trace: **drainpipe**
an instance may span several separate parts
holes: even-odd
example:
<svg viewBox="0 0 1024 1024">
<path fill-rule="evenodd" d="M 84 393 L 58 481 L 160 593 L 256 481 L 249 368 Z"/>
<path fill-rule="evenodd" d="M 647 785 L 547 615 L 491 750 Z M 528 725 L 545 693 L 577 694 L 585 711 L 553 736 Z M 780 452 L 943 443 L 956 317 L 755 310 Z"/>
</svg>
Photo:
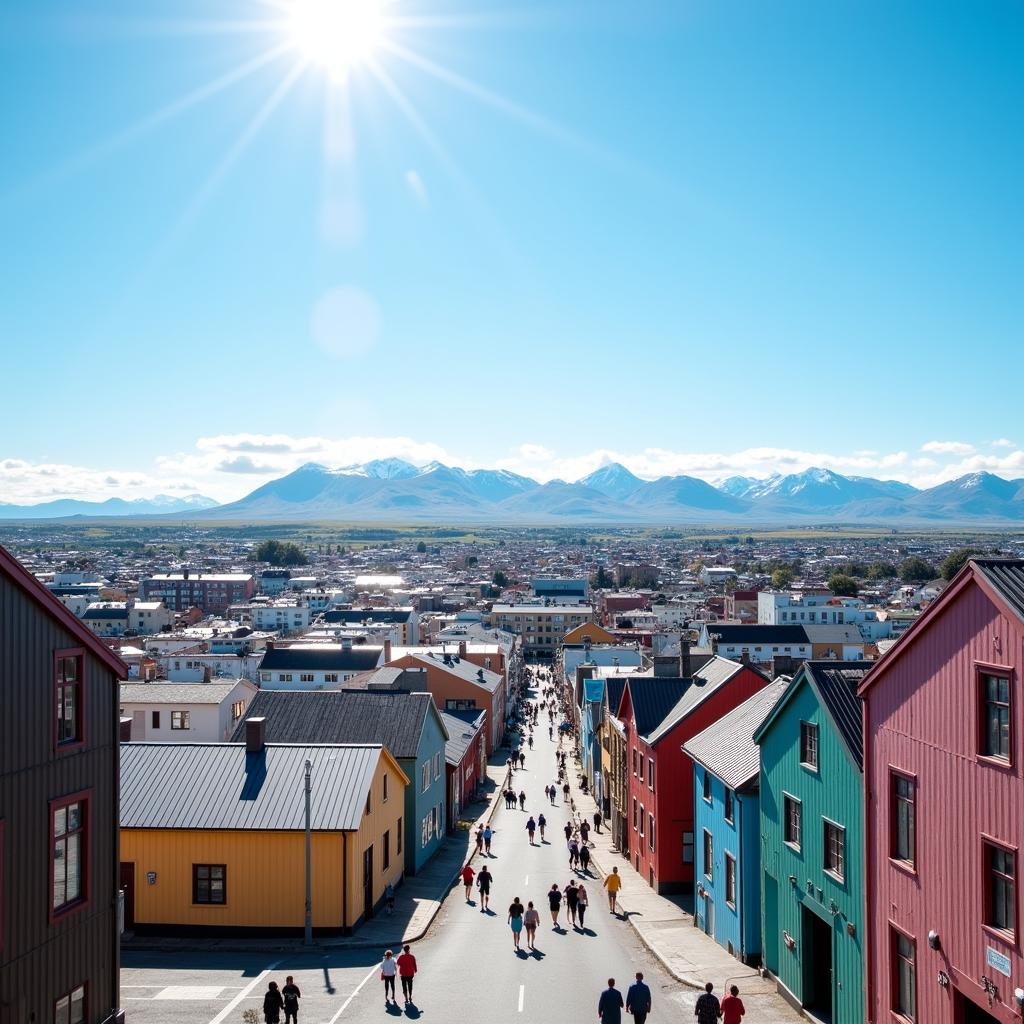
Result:
<svg viewBox="0 0 1024 1024">
<path fill-rule="evenodd" d="M 342 928 L 343 934 L 348 934 L 348 886 L 349 882 L 348 869 L 348 831 L 342 831 L 343 853 L 343 899 Z"/>
</svg>

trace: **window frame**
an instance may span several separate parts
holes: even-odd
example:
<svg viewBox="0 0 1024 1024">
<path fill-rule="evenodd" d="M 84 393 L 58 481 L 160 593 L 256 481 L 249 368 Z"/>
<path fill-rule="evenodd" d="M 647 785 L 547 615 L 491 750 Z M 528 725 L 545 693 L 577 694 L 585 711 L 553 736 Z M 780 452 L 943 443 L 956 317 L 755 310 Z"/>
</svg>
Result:
<svg viewBox="0 0 1024 1024">
<path fill-rule="evenodd" d="M 639 835 L 642 841 L 646 835 L 645 827 L 646 823 L 646 810 L 644 804 L 640 802 L 639 807 Z"/>
<path fill-rule="evenodd" d="M 800 765 L 809 772 L 820 773 L 820 731 L 817 723 L 801 719 L 800 726 L 799 748 Z M 813 761 L 807 760 L 805 756 L 810 750 L 811 744 L 809 740 L 813 737 Z"/>
<path fill-rule="evenodd" d="M 651 852 L 655 852 L 655 818 L 653 813 L 648 812 L 648 846 Z"/>
<path fill-rule="evenodd" d="M 796 852 L 802 852 L 802 837 L 803 833 L 802 822 L 802 801 L 798 798 L 783 790 L 783 843 Z M 798 825 L 799 837 L 795 841 L 788 838 L 790 821 L 789 808 L 790 803 L 798 808 L 799 827 Z"/>
<path fill-rule="evenodd" d="M 172 710 L 170 714 L 170 727 L 171 731 L 191 731 L 190 714 L 190 710 Z M 175 725 L 176 715 L 178 719 L 181 724 Z"/>
<path fill-rule="evenodd" d="M 893 1016 L 896 1020 L 910 1024 L 915 1024 L 918 1018 L 917 1005 L 918 1001 L 917 970 L 917 945 L 916 938 L 890 920 L 889 929 L 890 1008 Z M 898 951 L 898 944 L 900 936 L 910 944 L 913 951 L 912 967 L 914 995 L 914 1012 L 912 1016 L 897 1008 L 899 1004 L 899 984 L 900 980 L 898 960 L 904 959 Z"/>
<path fill-rule="evenodd" d="M 48 805 L 50 846 L 49 859 L 49 886 L 48 891 L 49 923 L 54 924 L 86 909 L 91 904 L 91 887 L 90 883 L 91 853 L 90 849 L 92 832 L 91 826 L 92 790 L 87 789 L 50 800 Z M 54 888 L 56 877 L 56 859 L 54 851 L 57 838 L 55 831 L 55 816 L 58 811 L 79 802 L 83 804 L 82 823 L 78 831 L 83 835 L 80 851 L 81 894 L 75 901 L 65 903 L 56 909 L 53 905 Z"/>
<path fill-rule="evenodd" d="M 227 865 L 223 863 L 192 863 L 192 905 L 202 907 L 219 907 L 228 905 Z M 210 869 L 217 868 L 221 869 L 221 877 L 223 900 L 198 900 L 198 871 L 201 867 Z M 212 875 L 207 880 L 208 888 L 213 880 Z"/>
<path fill-rule="evenodd" d="M 823 816 L 822 821 L 822 871 L 837 882 L 845 883 L 845 871 L 847 862 L 846 853 L 846 828 L 837 822 Z M 840 844 L 839 849 L 839 858 L 841 862 L 839 869 L 830 866 L 831 845 L 830 840 L 830 830 L 834 830 L 839 833 Z"/>
<path fill-rule="evenodd" d="M 386 770 L 382 776 L 382 803 L 387 804 L 389 797 L 388 774 Z"/>
<path fill-rule="evenodd" d="M 918 789 L 918 776 L 889 764 L 889 859 L 891 863 L 916 874 Z M 900 857 L 898 851 L 899 829 L 899 807 L 901 803 L 910 803 L 910 859 Z M 912 794 L 909 801 L 897 795 L 897 785 L 900 781 L 911 785 Z"/>
<path fill-rule="evenodd" d="M 71 648 L 58 648 L 53 651 L 52 674 L 54 719 L 53 724 L 53 747 L 55 755 L 59 756 L 82 749 L 86 742 L 86 716 L 85 712 L 86 694 L 86 682 L 85 678 L 86 662 L 84 646 Z M 76 697 L 77 735 L 75 739 L 61 742 L 59 737 L 61 717 L 56 711 L 59 690 L 61 686 L 60 673 L 60 666 L 62 659 L 73 658 L 78 662 L 78 677 L 75 683 Z"/>
<path fill-rule="evenodd" d="M 161 715 L 160 710 L 155 710 L 151 709 L 150 729 L 160 730 L 161 727 Z"/>
<path fill-rule="evenodd" d="M 981 833 L 981 859 L 982 867 L 981 876 L 982 890 L 981 894 L 982 926 L 986 933 L 1012 945 L 1019 950 L 1020 892 L 1018 847 L 990 835 Z M 992 871 L 989 853 L 994 849 L 1010 854 L 1013 860 L 1013 893 L 1012 906 L 1014 918 L 1014 928 L 1009 930 L 990 922 L 993 894 Z"/>
<path fill-rule="evenodd" d="M 399 816 L 398 818 L 396 830 L 396 856 L 402 855 L 403 851 L 403 816 Z"/>
<path fill-rule="evenodd" d="M 652 792 L 654 791 L 655 769 L 655 761 L 653 757 L 649 756 L 647 760 L 647 787 Z"/>
<path fill-rule="evenodd" d="M 1013 769 L 1015 765 L 1016 730 L 1014 721 L 1016 710 L 1015 692 L 1016 680 L 1013 667 L 982 662 L 974 662 L 975 687 L 976 745 L 976 760 L 990 766 L 1005 769 Z M 987 702 L 985 695 L 985 681 L 988 676 L 1006 680 L 1008 685 L 1008 757 L 986 753 L 985 748 L 987 737 L 985 709 Z"/>
<path fill-rule="evenodd" d="M 711 776 L 710 772 L 706 769 L 704 769 L 702 780 L 702 798 L 706 804 L 711 804 L 713 801 L 713 790 Z"/>
<path fill-rule="evenodd" d="M 387 871 L 390 866 L 390 829 L 384 831 L 382 838 L 381 848 L 382 852 L 382 871 Z"/>
<path fill-rule="evenodd" d="M 730 825 L 735 825 L 735 792 L 728 786 L 724 786 L 723 814 L 723 820 Z"/>
<path fill-rule="evenodd" d="M 82 1005 L 83 1011 L 82 1024 L 88 1021 L 89 1017 L 88 1007 L 89 991 L 89 981 L 83 981 L 82 983 L 56 997 L 53 1001 L 53 1022 L 56 1024 L 58 1017 L 58 1005 L 63 999 L 68 999 L 68 1013 L 67 1020 L 68 1024 L 73 1024 L 70 1011 L 73 996 L 80 990 L 82 991 Z"/>
<path fill-rule="evenodd" d="M 685 865 L 695 865 L 695 832 L 682 829 L 681 842 L 681 862 Z M 689 851 L 690 856 L 687 860 L 687 851 Z"/>
<path fill-rule="evenodd" d="M 737 905 L 737 890 L 738 886 L 737 871 L 737 860 L 732 854 L 726 851 L 724 855 L 725 860 L 724 879 L 724 896 L 726 904 L 735 910 Z M 730 887 L 732 891 L 732 896 L 730 899 Z"/>
<path fill-rule="evenodd" d="M 702 861 L 701 870 L 705 878 L 712 882 L 714 881 L 714 867 L 713 863 L 714 853 L 714 845 L 712 833 L 707 828 L 702 829 L 703 834 L 702 845 Z"/>
</svg>

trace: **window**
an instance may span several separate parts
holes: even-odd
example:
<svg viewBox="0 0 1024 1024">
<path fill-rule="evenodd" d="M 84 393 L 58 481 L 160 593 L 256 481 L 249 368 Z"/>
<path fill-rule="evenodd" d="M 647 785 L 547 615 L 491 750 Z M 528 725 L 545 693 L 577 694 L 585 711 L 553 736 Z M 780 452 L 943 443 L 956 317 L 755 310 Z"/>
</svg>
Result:
<svg viewBox="0 0 1024 1024">
<path fill-rule="evenodd" d="M 638 776 L 638 752 L 636 748 L 632 748 L 631 752 L 632 758 L 632 772 L 634 776 Z"/>
<path fill-rule="evenodd" d="M 644 805 L 640 803 L 639 810 L 639 834 L 642 839 L 645 835 L 645 816 L 646 814 Z"/>
<path fill-rule="evenodd" d="M 981 752 L 983 756 L 1010 761 L 1010 678 L 989 674 L 983 672 L 980 677 L 981 683 Z"/>
<path fill-rule="evenodd" d="M 653 814 L 648 814 L 648 843 L 650 851 L 654 851 L 655 847 L 654 837 L 655 833 L 655 823 Z"/>
<path fill-rule="evenodd" d="M 388 799 L 388 776 L 386 771 L 382 778 L 382 802 L 386 803 Z"/>
<path fill-rule="evenodd" d="M 232 721 L 236 721 L 243 715 L 245 704 L 244 700 L 234 701 L 232 705 Z"/>
<path fill-rule="evenodd" d="M 985 924 L 992 928 L 1009 933 L 1015 933 L 1015 852 L 998 845 L 986 842 L 984 846 L 986 867 L 986 881 L 987 891 Z"/>
<path fill-rule="evenodd" d="M 825 871 L 840 879 L 845 878 L 845 829 L 825 819 L 824 824 L 823 847 L 823 866 Z"/>
<path fill-rule="evenodd" d="M 439 808 L 434 806 L 431 810 L 431 821 L 430 834 L 429 838 L 439 834 Z"/>
<path fill-rule="evenodd" d="M 55 1001 L 54 1018 L 55 1024 L 84 1024 L 85 1016 L 86 992 L 85 986 L 81 985 Z"/>
<path fill-rule="evenodd" d="M 915 942 L 900 932 L 893 929 L 891 935 L 893 994 L 892 1004 L 894 1012 L 912 1021 L 916 1021 L 916 991 Z"/>
<path fill-rule="evenodd" d="M 653 791 L 654 787 L 655 769 L 655 763 L 653 758 L 649 758 L 648 761 L 647 780 L 649 789 Z"/>
<path fill-rule="evenodd" d="M 727 787 L 725 790 L 724 803 L 724 817 L 727 822 L 732 823 L 734 819 L 734 792 Z"/>
<path fill-rule="evenodd" d="M 445 703 L 446 710 L 476 710 L 476 700 L 457 699 L 447 699 Z"/>
<path fill-rule="evenodd" d="M 226 864 L 193 864 L 192 868 L 193 882 L 193 904 L 220 905 L 226 904 Z"/>
<path fill-rule="evenodd" d="M 800 801 L 788 795 L 784 795 L 784 841 L 800 850 L 801 844 L 802 820 L 802 806 Z"/>
<path fill-rule="evenodd" d="M 710 773 L 706 771 L 703 774 L 703 798 L 706 802 L 710 803 L 712 799 L 712 786 Z"/>
<path fill-rule="evenodd" d="M 725 857 L 725 898 L 727 903 L 733 907 L 736 905 L 736 862 L 734 857 L 726 852 Z"/>
<path fill-rule="evenodd" d="M 684 831 L 682 834 L 682 863 L 691 865 L 694 861 L 694 833 L 690 831 Z"/>
<path fill-rule="evenodd" d="M 403 820 L 401 816 L 398 819 L 396 830 L 396 853 L 400 855 L 403 849 Z"/>
<path fill-rule="evenodd" d="M 339 681 L 339 677 L 338 673 L 325 673 L 325 683 L 336 683 Z"/>
<path fill-rule="evenodd" d="M 421 767 L 421 791 L 426 792 L 430 785 L 430 763 L 428 762 Z"/>
<path fill-rule="evenodd" d="M 424 847 L 429 844 L 431 832 L 431 820 L 429 815 L 421 819 L 421 846 Z"/>
<path fill-rule="evenodd" d="M 634 831 L 638 831 L 638 821 L 637 802 L 635 798 L 633 798 L 632 803 L 632 822 Z"/>
<path fill-rule="evenodd" d="M 818 770 L 818 727 L 815 723 L 801 722 L 800 727 L 800 760 L 803 765 L 814 770 Z"/>
<path fill-rule="evenodd" d="M 53 897 L 52 908 L 55 914 L 85 902 L 86 896 L 87 849 L 87 802 L 84 796 L 77 795 L 51 804 L 51 816 L 53 841 L 52 852 Z"/>
<path fill-rule="evenodd" d="M 156 710 L 151 712 L 151 727 L 154 729 L 158 729 L 161 727 L 160 722 L 160 711 Z"/>
<path fill-rule="evenodd" d="M 365 806 L 365 815 L 370 815 L 372 808 L 372 802 L 371 804 L 372 793 L 368 791 Z"/>
<path fill-rule="evenodd" d="M 301 681 L 299 682 L 310 683 L 314 681 L 314 673 L 300 673 L 299 679 Z"/>
<path fill-rule="evenodd" d="M 893 859 L 905 862 L 912 865 L 915 861 L 916 843 L 916 781 L 891 771 L 891 802 L 890 807 L 891 821 L 890 825 L 891 845 L 890 855 Z"/>
<path fill-rule="evenodd" d="M 709 880 L 713 878 L 713 841 L 711 833 L 706 828 L 703 832 L 703 873 Z"/>
<path fill-rule="evenodd" d="M 80 650 L 58 651 L 55 656 L 56 722 L 56 746 L 61 747 L 69 747 L 81 744 L 84 740 L 82 716 L 83 700 L 84 653 Z"/>
<path fill-rule="evenodd" d="M 171 711 L 171 730 L 190 730 L 190 712 L 186 711 Z"/>
<path fill-rule="evenodd" d="M 382 842 L 382 870 L 387 871 L 390 865 L 390 831 L 388 830 L 384 832 Z"/>
<path fill-rule="evenodd" d="M 441 754 L 439 752 L 434 754 L 434 778 L 435 780 L 440 777 L 441 771 Z"/>
</svg>

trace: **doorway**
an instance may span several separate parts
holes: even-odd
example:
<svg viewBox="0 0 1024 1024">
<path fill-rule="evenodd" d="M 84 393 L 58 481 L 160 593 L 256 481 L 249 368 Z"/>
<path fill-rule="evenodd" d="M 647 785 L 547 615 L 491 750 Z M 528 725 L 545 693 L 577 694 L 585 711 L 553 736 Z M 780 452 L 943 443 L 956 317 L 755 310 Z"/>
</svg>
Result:
<svg viewBox="0 0 1024 1024">
<path fill-rule="evenodd" d="M 704 922 L 705 926 L 704 931 L 709 937 L 714 938 L 715 934 L 714 923 L 714 903 L 710 895 L 704 896 L 705 902 Z"/>
<path fill-rule="evenodd" d="M 764 954 L 765 966 L 771 973 L 777 975 L 779 970 L 779 934 L 778 911 L 778 884 L 776 879 L 766 872 L 764 876 L 764 934 L 762 939 Z"/>
<path fill-rule="evenodd" d="M 957 990 L 955 1002 L 955 1018 L 956 1024 L 998 1024 L 998 1019 Z"/>
<path fill-rule="evenodd" d="M 131 739 L 137 742 L 145 740 L 145 710 L 133 710 L 132 715 Z"/>
<path fill-rule="evenodd" d="M 802 909 L 802 935 L 803 991 L 802 1006 L 822 1021 L 831 1022 L 833 1011 L 832 996 L 833 992 L 832 973 L 833 945 L 832 926 L 804 905 Z"/>
<path fill-rule="evenodd" d="M 120 887 L 124 894 L 124 908 L 123 929 L 130 932 L 133 928 L 135 922 L 134 913 L 135 867 L 134 862 L 120 862 Z"/>
<path fill-rule="evenodd" d="M 364 851 L 363 860 L 363 884 L 364 906 L 364 920 L 372 918 L 374 909 L 373 890 L 373 844 Z"/>
</svg>

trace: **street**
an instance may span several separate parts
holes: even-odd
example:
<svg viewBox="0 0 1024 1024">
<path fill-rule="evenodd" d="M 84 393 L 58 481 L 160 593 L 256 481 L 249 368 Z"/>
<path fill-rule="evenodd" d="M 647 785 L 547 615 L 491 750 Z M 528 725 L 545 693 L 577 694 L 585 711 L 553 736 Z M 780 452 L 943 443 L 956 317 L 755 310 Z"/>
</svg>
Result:
<svg viewBox="0 0 1024 1024">
<path fill-rule="evenodd" d="M 526 769 L 514 773 L 513 788 L 527 792 L 526 810 L 506 810 L 502 800 L 493 818 L 492 857 L 475 859 L 474 868 L 486 862 L 494 877 L 490 913 L 482 913 L 475 888 L 473 904 L 466 904 L 461 884 L 452 890 L 426 938 L 412 946 L 419 966 L 412 1005 L 394 1004 L 385 1007 L 379 968 L 383 949 L 296 955 L 204 953 L 191 958 L 184 954 L 126 953 L 122 973 L 122 999 L 133 1024 L 218 1024 L 241 1021 L 243 1010 L 256 1009 L 262 1022 L 262 998 L 270 979 L 281 985 L 290 973 L 302 991 L 301 1020 L 306 1024 L 371 1021 L 390 1016 L 441 1018 L 451 1021 L 505 1021 L 596 1020 L 597 1001 L 610 976 L 624 994 L 636 971 L 642 970 L 653 994 L 652 1020 L 691 1019 L 696 993 L 675 982 L 639 942 L 628 922 L 611 914 L 599 879 L 575 873 L 569 868 L 563 829 L 569 810 L 560 793 L 554 806 L 544 797 L 543 788 L 557 779 L 554 754 L 558 743 L 548 740 L 546 713 L 535 731 L 535 750 L 526 750 Z M 584 932 L 570 928 L 563 908 L 560 931 L 553 930 L 545 894 L 554 881 L 563 889 L 571 878 L 584 880 L 591 900 Z M 535 952 L 527 953 L 525 931 L 518 956 L 505 915 L 514 897 L 533 901 L 541 915 Z M 748 1021 L 793 1020 L 774 995 L 748 1003 Z M 531 848 L 524 825 L 531 812 L 548 818 L 547 841 Z M 712 979 L 719 993 L 728 979 Z"/>
</svg>

